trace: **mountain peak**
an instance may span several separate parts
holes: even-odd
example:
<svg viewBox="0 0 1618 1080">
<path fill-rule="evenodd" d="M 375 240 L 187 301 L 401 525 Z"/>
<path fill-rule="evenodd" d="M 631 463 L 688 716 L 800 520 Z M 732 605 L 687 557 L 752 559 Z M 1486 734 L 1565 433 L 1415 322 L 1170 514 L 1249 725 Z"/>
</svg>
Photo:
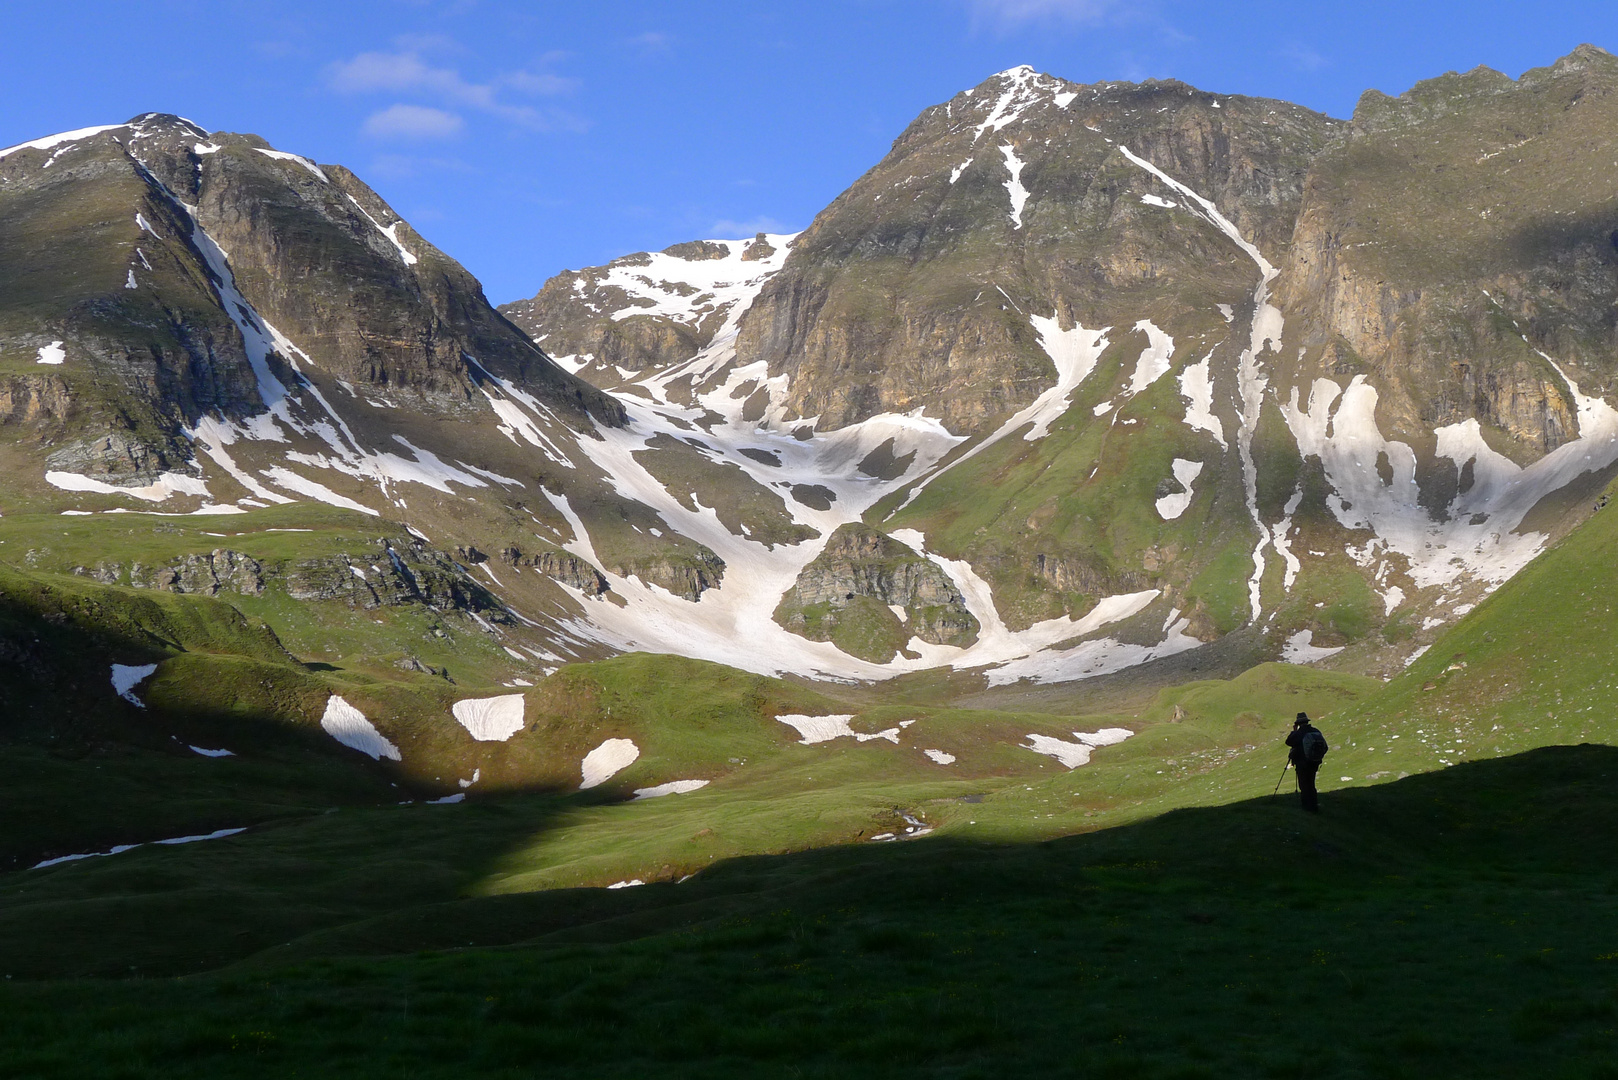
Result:
<svg viewBox="0 0 1618 1080">
<path fill-rule="evenodd" d="M 1551 69 L 1558 73 L 1586 70 L 1594 66 L 1611 67 L 1617 58 L 1606 50 L 1589 43 L 1583 43 L 1576 47 L 1571 53 L 1557 61 Z"/>
<path fill-rule="evenodd" d="M 154 112 L 148 112 L 134 116 L 122 126 L 133 130 L 140 135 L 155 135 L 176 131 L 187 136 L 205 138 L 209 135 L 208 129 L 186 118 L 174 114 Z"/>
</svg>

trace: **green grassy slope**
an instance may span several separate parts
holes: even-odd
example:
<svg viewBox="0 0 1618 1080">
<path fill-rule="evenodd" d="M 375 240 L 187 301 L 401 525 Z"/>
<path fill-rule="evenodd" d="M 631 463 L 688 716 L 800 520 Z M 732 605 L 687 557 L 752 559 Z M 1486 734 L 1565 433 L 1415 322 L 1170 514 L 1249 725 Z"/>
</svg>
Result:
<svg viewBox="0 0 1618 1080">
<path fill-rule="evenodd" d="M 1618 617 L 1615 613 L 1613 549 L 1618 542 L 1618 514 L 1603 509 L 1545 553 L 1470 612 L 1383 691 L 1346 710 L 1340 721 L 1359 745 L 1332 757 L 1331 770 L 1363 778 L 1419 770 L 1551 744 L 1618 740 Z"/>
</svg>

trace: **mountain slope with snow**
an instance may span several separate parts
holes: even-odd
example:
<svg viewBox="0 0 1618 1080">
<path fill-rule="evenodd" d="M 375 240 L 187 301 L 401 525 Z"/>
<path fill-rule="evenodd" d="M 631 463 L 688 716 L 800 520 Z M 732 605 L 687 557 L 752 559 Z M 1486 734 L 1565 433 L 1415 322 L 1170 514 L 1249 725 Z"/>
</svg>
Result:
<svg viewBox="0 0 1618 1080">
<path fill-rule="evenodd" d="M 1584 126 L 1546 129 L 1557 146 L 1607 122 L 1602 88 L 1618 76 L 1606 54 L 1586 52 L 1518 82 L 1452 76 L 1342 123 L 1282 103 L 1203 93 L 1177 83 L 1075 85 L 1018 67 L 923 113 L 882 161 L 798 235 L 694 242 L 555 277 L 530 301 L 494 313 L 466 272 L 435 251 L 347 171 L 165 116 L 34 141 L 0 156 L 0 238 L 14 286 L 0 312 L 7 512 L 230 514 L 321 504 L 406 529 L 497 600 L 500 620 L 470 608 L 509 665 L 500 681 L 534 680 L 567 660 L 635 650 L 681 653 L 764 674 L 873 681 L 936 668 L 970 673 L 978 686 L 1083 680 L 1231 640 L 1241 656 L 1300 656 L 1386 674 L 1568 527 L 1618 459 L 1618 416 L 1602 395 L 1614 363 L 1586 323 L 1528 311 L 1519 278 L 1470 279 L 1494 319 L 1455 388 L 1490 387 L 1465 399 L 1406 338 L 1385 357 L 1345 336 L 1346 293 L 1320 287 L 1313 261 L 1330 248 L 1354 290 L 1359 256 L 1321 244 L 1364 198 L 1388 199 L 1400 178 L 1362 175 L 1377 140 L 1420 143 L 1429 124 L 1453 157 L 1496 110 L 1530 118 L 1577 98 Z M 1534 375 L 1552 437 L 1530 446 L 1501 402 L 1497 344 Z M 1443 240 L 1400 233 L 1406 275 L 1443 263 Z M 1525 272 L 1534 289 L 1550 289 L 1564 249 L 1546 239 Z M 1579 272 L 1582 291 L 1618 297 L 1607 255 Z M 120 223 L 109 232 L 71 215 L 69 197 Z M 25 238 L 57 228 L 66 264 Z M 1601 205 L 1593 176 L 1561 198 Z"/>
</svg>

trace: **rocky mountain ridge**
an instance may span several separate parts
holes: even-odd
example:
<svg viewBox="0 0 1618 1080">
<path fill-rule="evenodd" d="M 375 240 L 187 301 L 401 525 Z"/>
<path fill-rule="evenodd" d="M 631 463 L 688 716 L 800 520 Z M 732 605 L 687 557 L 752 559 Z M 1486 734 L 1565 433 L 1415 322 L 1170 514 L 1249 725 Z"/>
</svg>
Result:
<svg viewBox="0 0 1618 1080">
<path fill-rule="evenodd" d="M 0 308 L 0 453 L 13 477 L 5 512 L 250 514 L 308 503 L 398 523 L 461 563 L 512 617 L 486 631 L 512 659 L 511 678 L 617 650 L 673 651 L 759 672 L 859 680 L 948 666 L 992 685 L 1090 678 L 1231 639 L 1247 654 L 1389 672 L 1574 523 L 1618 459 L 1618 412 L 1602 397 L 1612 380 L 1618 190 L 1600 167 L 1601 134 L 1618 121 L 1618 60 L 1587 48 L 1517 81 L 1487 73 L 1445 76 L 1394 100 L 1369 95 L 1348 123 L 1279 102 L 1205 93 L 1175 82 L 1080 86 L 1018 67 L 921 114 L 877 165 L 799 234 L 694 242 L 555 277 L 535 298 L 494 313 L 471 280 L 345 171 L 161 116 L 0 151 L 0 254 L 18 288 Z M 66 263 L 28 239 L 62 233 Z"/>
</svg>

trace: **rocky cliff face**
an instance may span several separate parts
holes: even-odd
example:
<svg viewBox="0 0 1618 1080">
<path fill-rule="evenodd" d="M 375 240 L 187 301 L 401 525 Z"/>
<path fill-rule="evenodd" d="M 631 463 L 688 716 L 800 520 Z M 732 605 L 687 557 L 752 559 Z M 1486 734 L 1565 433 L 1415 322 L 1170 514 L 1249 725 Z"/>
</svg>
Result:
<svg viewBox="0 0 1618 1080">
<path fill-rule="evenodd" d="M 222 594 L 259 596 L 272 587 L 299 601 L 337 601 L 366 610 L 406 604 L 421 604 L 435 609 L 479 613 L 491 621 L 510 624 L 511 618 L 487 589 L 473 581 L 448 556 L 417 540 L 398 548 L 385 541 L 371 550 L 309 559 L 285 559 L 266 562 L 227 548 L 179 557 L 164 565 L 128 564 L 105 558 L 92 567 L 76 566 L 73 571 L 103 583 L 182 594 L 213 597 Z"/>
<path fill-rule="evenodd" d="M 836 428 L 884 412 L 907 412 L 923 404 L 955 431 L 969 431 L 1031 401 L 1054 381 L 1052 362 L 1040 347 L 1029 314 L 1094 328 L 1151 313 L 1173 334 L 1167 312 L 1193 296 L 1239 305 L 1250 291 L 1251 264 L 1227 243 L 1140 200 L 1137 169 L 1120 150 L 1125 147 L 1197 189 L 1273 258 L 1286 248 L 1309 162 L 1341 125 L 1325 117 L 1283 102 L 1205 94 L 1178 82 L 1078 86 L 1019 67 L 924 112 L 895 142 L 890 154 L 817 217 L 742 321 L 737 354 L 792 377 L 788 401 L 795 412 Z"/>
<path fill-rule="evenodd" d="M 1577 406 L 1565 375 L 1587 388 L 1611 386 L 1618 321 L 1610 300 L 1618 291 L 1618 193 L 1601 147 L 1618 135 L 1618 59 L 1584 46 L 1553 67 L 1528 72 L 1519 82 L 1485 68 L 1425 81 L 1397 99 L 1372 91 L 1361 100 L 1348 133 L 1315 160 L 1278 291 L 1304 355 L 1301 369 L 1350 375 L 1373 372 L 1384 391 L 1381 407 L 1393 430 L 1408 437 L 1472 418 L 1498 438 L 1501 451 L 1524 465 L 1578 437 Z"/>
</svg>

